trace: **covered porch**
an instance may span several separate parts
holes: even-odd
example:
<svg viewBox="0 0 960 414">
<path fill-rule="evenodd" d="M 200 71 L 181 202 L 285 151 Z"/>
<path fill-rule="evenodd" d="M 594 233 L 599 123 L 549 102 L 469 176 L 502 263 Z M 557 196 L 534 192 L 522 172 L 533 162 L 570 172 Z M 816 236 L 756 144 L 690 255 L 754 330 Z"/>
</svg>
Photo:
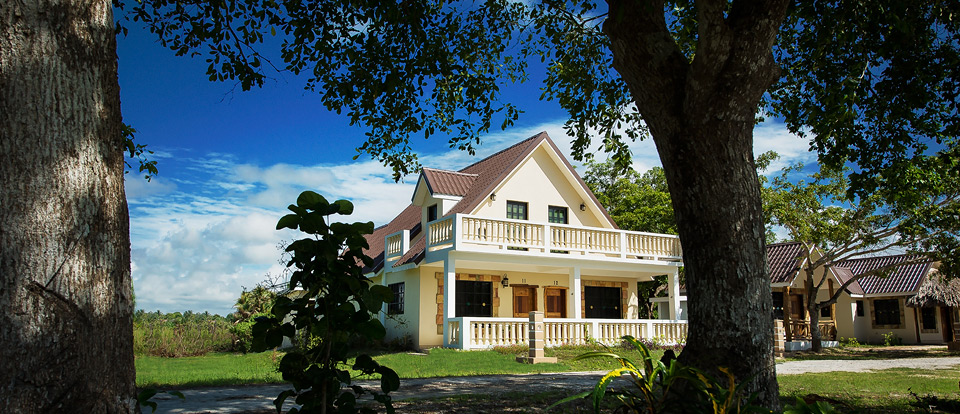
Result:
<svg viewBox="0 0 960 414">
<path fill-rule="evenodd" d="M 686 321 L 675 321 L 680 311 L 678 271 L 681 265 L 679 241 L 676 236 L 513 220 L 492 219 L 456 214 L 429 223 L 424 233 L 426 249 L 421 266 L 431 269 L 436 278 L 437 334 L 442 335 L 442 346 L 463 349 L 482 349 L 501 345 L 524 344 L 527 340 L 527 314 L 531 311 L 545 312 L 546 345 L 581 344 L 593 340 L 612 345 L 625 335 L 668 343 L 682 342 L 686 335 Z M 650 280 L 657 275 L 667 275 L 669 283 L 669 320 L 638 320 L 637 282 Z M 409 242 L 405 233 L 387 236 L 387 258 L 400 256 Z"/>
</svg>

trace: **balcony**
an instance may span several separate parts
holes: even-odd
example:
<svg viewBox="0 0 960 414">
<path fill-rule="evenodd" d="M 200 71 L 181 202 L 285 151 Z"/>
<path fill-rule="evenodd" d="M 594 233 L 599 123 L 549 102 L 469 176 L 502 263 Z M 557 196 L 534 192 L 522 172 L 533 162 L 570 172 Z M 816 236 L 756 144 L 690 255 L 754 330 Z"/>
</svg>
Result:
<svg viewBox="0 0 960 414">
<path fill-rule="evenodd" d="M 462 214 L 453 214 L 428 223 L 426 234 L 426 249 L 428 253 L 446 250 L 483 251 L 506 251 L 525 252 L 547 255 L 576 255 L 628 259 L 656 260 L 674 262 L 682 260 L 682 252 L 678 236 L 670 235 L 557 224 L 504 219 L 494 219 Z M 396 260 L 404 254 L 409 243 L 409 233 L 397 232 L 386 237 L 386 261 Z"/>
</svg>

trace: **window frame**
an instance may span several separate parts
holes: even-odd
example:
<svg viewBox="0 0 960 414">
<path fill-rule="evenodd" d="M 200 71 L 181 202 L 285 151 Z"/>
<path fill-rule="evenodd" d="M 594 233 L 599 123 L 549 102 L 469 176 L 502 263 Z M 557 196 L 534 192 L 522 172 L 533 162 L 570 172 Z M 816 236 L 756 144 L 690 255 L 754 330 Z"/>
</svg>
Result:
<svg viewBox="0 0 960 414">
<path fill-rule="evenodd" d="M 873 316 L 872 321 L 873 328 L 894 329 L 898 329 L 902 328 L 903 322 L 903 314 L 901 306 L 900 299 L 894 298 L 889 299 L 873 299 L 871 305 L 871 312 Z M 893 321 L 894 312 L 896 317 L 896 323 L 892 323 Z"/>
<path fill-rule="evenodd" d="M 548 205 L 548 209 L 547 214 L 548 222 L 552 224 L 569 224 L 569 208 L 562 206 L 558 206 Z M 553 212 L 562 212 L 563 222 L 553 221 L 554 216 Z"/>
<path fill-rule="evenodd" d="M 528 220 L 529 214 L 529 203 L 520 201 L 507 200 L 506 205 L 506 218 L 516 220 Z M 518 207 L 522 209 L 522 218 L 512 217 L 513 211 L 511 211 L 511 207 Z"/>
<path fill-rule="evenodd" d="M 492 317 L 493 313 L 493 283 L 488 281 L 456 280 L 456 292 L 455 317 Z M 481 304 L 473 303 L 469 301 L 475 301 Z M 476 311 L 481 309 L 481 313 Z M 485 289 L 486 292 L 480 291 Z M 481 297 L 486 295 L 486 298 Z"/>
<path fill-rule="evenodd" d="M 387 304 L 387 315 L 400 315 L 404 314 L 405 284 L 405 282 L 400 282 L 396 283 L 387 284 L 393 294 L 393 300 Z"/>
<path fill-rule="evenodd" d="M 939 332 L 938 315 L 939 312 L 937 312 L 938 308 L 932 307 L 920 307 L 920 327 L 921 333 L 935 333 Z M 927 322 L 932 322 L 932 328 L 928 326 Z M 932 315 L 932 320 L 926 319 Z M 931 314 L 925 314 L 928 310 Z"/>
</svg>

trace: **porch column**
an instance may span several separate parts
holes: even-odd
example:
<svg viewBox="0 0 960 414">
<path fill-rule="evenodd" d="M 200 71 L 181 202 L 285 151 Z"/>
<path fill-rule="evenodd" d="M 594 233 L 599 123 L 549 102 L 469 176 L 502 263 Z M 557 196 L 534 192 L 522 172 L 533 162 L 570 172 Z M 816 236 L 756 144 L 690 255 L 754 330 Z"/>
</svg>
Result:
<svg viewBox="0 0 960 414">
<path fill-rule="evenodd" d="M 783 293 L 784 297 L 783 309 L 784 315 L 784 324 L 786 335 L 785 341 L 790 343 L 793 339 L 793 327 L 791 321 L 791 306 L 792 302 L 791 291 L 791 286 L 786 286 Z"/>
<path fill-rule="evenodd" d="M 680 294 L 679 283 L 679 268 L 670 274 L 668 274 L 668 287 L 669 319 L 674 320 L 678 320 L 680 313 L 680 303 L 679 298 Z"/>
<path fill-rule="evenodd" d="M 455 309 L 456 303 L 456 273 L 455 260 L 452 254 L 448 254 L 446 258 L 443 262 L 444 269 L 443 316 L 442 326 L 443 332 L 443 341 L 444 347 L 449 347 L 449 319 L 455 317 L 456 313 Z M 467 345 L 460 343 L 461 347 Z"/>
<path fill-rule="evenodd" d="M 379 320 L 383 326 L 385 324 L 385 316 L 388 311 L 388 303 L 383 303 L 379 315 Z M 388 286 L 387 281 L 387 273 L 385 270 L 381 275 L 381 286 Z"/>
<path fill-rule="evenodd" d="M 581 291 L 581 270 L 579 266 L 574 266 L 571 270 L 569 276 L 569 284 L 572 295 L 572 305 L 573 313 L 571 317 L 575 319 L 580 319 L 582 316 Z"/>
</svg>

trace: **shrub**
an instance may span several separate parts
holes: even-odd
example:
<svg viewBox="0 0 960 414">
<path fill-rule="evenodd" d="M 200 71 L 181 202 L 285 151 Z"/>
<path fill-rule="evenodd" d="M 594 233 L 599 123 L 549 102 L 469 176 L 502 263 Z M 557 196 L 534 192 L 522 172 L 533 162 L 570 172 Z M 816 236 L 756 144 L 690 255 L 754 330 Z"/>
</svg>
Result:
<svg viewBox="0 0 960 414">
<path fill-rule="evenodd" d="M 599 380 L 594 389 L 563 399 L 549 408 L 577 399 L 590 397 L 595 412 L 600 413 L 602 398 L 611 394 L 620 406 L 615 412 L 654 413 L 681 412 L 747 413 L 768 411 L 759 406 L 751 405 L 757 394 L 747 394 L 744 383 L 737 384 L 734 377 L 727 369 L 720 366 L 719 370 L 727 377 L 719 380 L 700 370 L 686 366 L 673 359 L 667 365 L 653 357 L 644 343 L 630 336 L 626 336 L 622 339 L 641 353 L 642 360 L 635 362 L 607 350 L 590 352 L 580 355 L 575 359 L 596 358 L 616 359 L 621 366 L 609 372 Z M 631 382 L 631 387 L 613 389 L 608 386 L 616 378 L 624 378 Z"/>
<path fill-rule="evenodd" d="M 845 347 L 860 347 L 864 345 L 860 343 L 859 343 L 857 339 L 854 337 L 848 338 L 840 337 L 838 341 L 840 346 Z"/>
<path fill-rule="evenodd" d="M 182 313 L 178 312 L 163 314 L 159 312 L 147 313 L 141 310 L 134 314 L 134 350 L 136 355 L 146 355 L 166 357 L 176 357 L 201 355 L 211 352 L 229 352 L 234 350 L 234 336 L 231 330 L 232 326 L 226 319 L 218 315 L 206 313 L 199 314 L 189 311 Z"/>
<path fill-rule="evenodd" d="M 889 333 L 883 334 L 884 340 L 884 346 L 898 346 L 903 344 L 903 339 L 896 334 L 892 332 L 887 332 Z"/>
</svg>

